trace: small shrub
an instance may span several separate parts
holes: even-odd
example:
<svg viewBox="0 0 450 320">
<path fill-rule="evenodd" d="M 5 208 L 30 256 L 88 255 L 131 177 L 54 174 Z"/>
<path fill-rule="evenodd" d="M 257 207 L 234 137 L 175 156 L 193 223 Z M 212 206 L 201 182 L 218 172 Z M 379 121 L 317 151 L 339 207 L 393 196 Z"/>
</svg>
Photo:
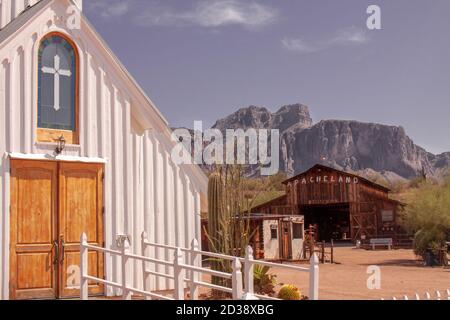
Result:
<svg viewBox="0 0 450 320">
<path fill-rule="evenodd" d="M 254 283 L 255 291 L 259 294 L 273 294 L 275 293 L 274 289 L 276 284 L 277 284 L 276 277 L 275 275 L 269 274 L 270 268 L 266 266 L 255 265 L 254 270 Z"/>
<path fill-rule="evenodd" d="M 293 285 L 284 285 L 280 290 L 278 296 L 279 299 L 286 300 L 301 300 L 302 296 L 300 290 L 296 287 Z"/>
</svg>

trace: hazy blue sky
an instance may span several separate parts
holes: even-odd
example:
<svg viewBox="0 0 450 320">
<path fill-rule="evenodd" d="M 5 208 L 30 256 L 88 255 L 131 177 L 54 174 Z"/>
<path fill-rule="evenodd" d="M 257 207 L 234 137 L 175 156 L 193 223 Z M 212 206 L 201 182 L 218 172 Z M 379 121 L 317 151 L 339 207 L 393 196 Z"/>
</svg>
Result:
<svg viewBox="0 0 450 320">
<path fill-rule="evenodd" d="M 444 0 L 259 0 L 163 0 L 85 0 L 85 12 L 95 26 L 173 126 L 193 126 L 193 120 L 203 120 L 209 126 L 216 120 L 248 105 L 264 106 L 273 111 L 286 104 L 301 103 L 308 105 L 315 122 L 325 119 L 348 119 L 404 126 L 416 143 L 436 153 L 450 150 L 450 0 Z M 369 31 L 366 26 L 366 10 L 369 4 L 378 4 L 382 10 L 382 31 Z"/>
</svg>

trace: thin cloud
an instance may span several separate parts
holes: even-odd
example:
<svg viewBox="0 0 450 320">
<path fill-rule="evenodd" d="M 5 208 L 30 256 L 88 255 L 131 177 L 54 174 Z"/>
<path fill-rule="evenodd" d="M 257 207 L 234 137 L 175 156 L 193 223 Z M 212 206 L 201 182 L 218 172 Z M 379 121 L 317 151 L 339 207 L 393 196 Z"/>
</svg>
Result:
<svg viewBox="0 0 450 320">
<path fill-rule="evenodd" d="M 188 26 L 217 27 L 235 25 L 239 25 L 250 28 L 256 28 L 265 26 L 274 22 L 277 17 L 277 10 L 273 8 L 253 1 L 233 0 L 204 0 L 198 2 L 189 9 L 182 11 L 174 9 L 170 7 L 159 6 L 154 4 L 149 7 L 142 13 L 137 16 L 136 23 L 142 26 Z"/>
<path fill-rule="evenodd" d="M 133 0 L 91 0 L 87 3 L 90 10 L 95 11 L 102 17 L 107 19 L 110 18 L 119 17 L 123 16 L 128 13 L 131 9 Z"/>
<path fill-rule="evenodd" d="M 370 40 L 368 36 L 366 31 L 354 27 L 350 27 L 339 31 L 332 37 L 327 39 L 311 42 L 306 41 L 300 38 L 293 38 L 285 37 L 281 42 L 284 48 L 290 51 L 299 53 L 304 54 L 313 53 L 326 50 L 332 48 L 336 47 L 340 47 L 352 45 L 361 45 L 369 42 Z"/>
<path fill-rule="evenodd" d="M 369 40 L 368 36 L 366 31 L 352 27 L 350 28 L 344 29 L 338 32 L 337 36 L 329 42 L 331 43 L 329 44 L 338 44 L 342 45 L 351 44 L 363 44 L 368 42 Z"/>
<path fill-rule="evenodd" d="M 285 48 L 291 51 L 299 52 L 300 53 L 311 53 L 315 52 L 319 50 L 319 48 L 315 47 L 303 40 L 302 39 L 284 38 L 283 40 L 282 38 L 282 43 Z"/>
</svg>

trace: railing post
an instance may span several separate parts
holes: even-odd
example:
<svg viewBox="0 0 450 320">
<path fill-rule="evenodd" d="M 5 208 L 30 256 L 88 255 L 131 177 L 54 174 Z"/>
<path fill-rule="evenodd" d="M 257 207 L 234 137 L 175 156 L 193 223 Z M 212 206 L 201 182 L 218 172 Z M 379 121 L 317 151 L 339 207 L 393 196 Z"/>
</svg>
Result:
<svg viewBox="0 0 450 320">
<path fill-rule="evenodd" d="M 241 270 L 242 266 L 239 260 L 239 258 L 234 258 L 232 264 L 233 273 L 232 274 L 232 290 L 233 300 L 241 300 L 243 297 L 243 287 L 242 289 L 243 283 L 242 274 Z"/>
<path fill-rule="evenodd" d="M 183 256 L 180 248 L 175 249 L 174 260 L 174 280 L 175 296 L 175 300 L 184 300 L 184 284 L 183 269 L 181 265 L 183 264 Z"/>
<path fill-rule="evenodd" d="M 244 295 L 243 299 L 246 300 L 258 300 L 254 295 L 254 261 L 253 250 L 251 246 L 248 246 L 246 250 L 244 266 L 244 279 L 245 283 L 244 290 Z"/>
<path fill-rule="evenodd" d="M 199 296 L 198 285 L 196 284 L 199 280 L 199 275 L 197 271 L 191 270 L 190 275 L 190 299 L 193 300 L 198 300 Z M 200 262 L 201 257 L 199 253 L 198 254 L 199 248 L 199 244 L 197 240 L 195 239 L 194 238 L 191 244 L 190 256 L 190 260 L 191 266 L 199 266 L 201 261 Z"/>
<path fill-rule="evenodd" d="M 129 258 L 128 259 L 128 254 L 130 254 L 130 243 L 128 239 L 124 239 L 123 245 L 121 249 L 122 261 L 122 296 L 123 300 L 131 300 L 132 296 L 132 293 L 128 290 L 128 286 L 129 288 L 131 284 L 130 278 L 131 274 L 130 266 L 131 268 L 130 262 L 131 262 Z"/>
<path fill-rule="evenodd" d="M 436 291 L 436 300 L 439 301 L 441 300 L 441 295 L 440 291 Z"/>
<path fill-rule="evenodd" d="M 144 261 L 142 261 L 143 282 L 143 285 L 144 291 L 149 292 L 151 291 L 151 287 L 150 281 L 151 283 L 151 278 L 148 268 L 147 270 L 148 263 Z M 147 255 L 148 249 L 148 244 L 147 246 L 148 240 L 148 235 L 146 231 L 144 231 L 141 236 L 141 252 L 143 257 L 147 257 L 150 255 Z M 145 299 L 147 300 L 151 300 L 151 297 L 146 296 Z"/>
<path fill-rule="evenodd" d="M 318 257 L 316 253 L 314 253 L 310 261 L 310 286 L 309 290 L 310 300 L 319 300 L 319 261 Z"/>
<path fill-rule="evenodd" d="M 447 296 L 447 300 L 450 300 L 450 291 L 448 288 L 446 291 Z"/>
<path fill-rule="evenodd" d="M 88 279 L 84 278 L 88 275 L 88 250 L 85 246 L 87 245 L 87 236 L 84 232 L 81 236 L 80 243 L 80 299 L 83 300 L 88 300 Z"/>
</svg>

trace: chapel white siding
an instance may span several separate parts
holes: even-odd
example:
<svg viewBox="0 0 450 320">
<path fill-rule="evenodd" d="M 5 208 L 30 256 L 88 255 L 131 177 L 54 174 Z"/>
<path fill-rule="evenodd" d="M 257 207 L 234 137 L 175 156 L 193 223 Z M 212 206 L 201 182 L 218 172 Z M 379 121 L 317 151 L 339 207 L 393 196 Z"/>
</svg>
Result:
<svg viewBox="0 0 450 320">
<path fill-rule="evenodd" d="M 170 139 L 170 132 L 163 120 L 133 84 L 120 70 L 119 66 L 99 43 L 85 20 L 81 30 L 68 30 L 61 18 L 69 1 L 56 1 L 42 0 L 38 13 L 24 25 L 17 35 L 8 36 L 8 27 L 0 31 L 0 165 L 0 242 L 2 246 L 0 252 L 0 298 L 8 299 L 9 289 L 9 153 L 18 153 L 25 155 L 53 154 L 55 144 L 36 143 L 37 103 L 37 52 L 40 39 L 49 32 L 58 31 L 69 35 L 79 47 L 80 63 L 80 146 L 66 146 L 64 156 L 106 160 L 104 193 L 106 206 L 105 227 L 106 247 L 116 249 L 115 236 L 119 234 L 131 235 L 132 250 L 140 254 L 140 235 L 146 229 L 152 242 L 188 247 L 193 238 L 200 238 L 200 194 L 205 191 L 206 182 L 203 176 L 191 168 L 175 166 L 169 157 L 173 143 Z M 120 282 L 120 260 L 106 256 L 106 275 L 108 280 Z M 135 262 L 133 276 L 134 286 L 142 288 L 141 264 Z M 10 17 L 6 2 L 2 0 L 0 25 L 4 27 Z M 157 250 L 151 253 L 157 258 L 172 258 L 172 253 Z M 161 280 L 153 285 L 153 289 L 165 289 L 171 283 Z M 142 120 L 141 105 L 148 103 L 146 121 Z"/>
</svg>

